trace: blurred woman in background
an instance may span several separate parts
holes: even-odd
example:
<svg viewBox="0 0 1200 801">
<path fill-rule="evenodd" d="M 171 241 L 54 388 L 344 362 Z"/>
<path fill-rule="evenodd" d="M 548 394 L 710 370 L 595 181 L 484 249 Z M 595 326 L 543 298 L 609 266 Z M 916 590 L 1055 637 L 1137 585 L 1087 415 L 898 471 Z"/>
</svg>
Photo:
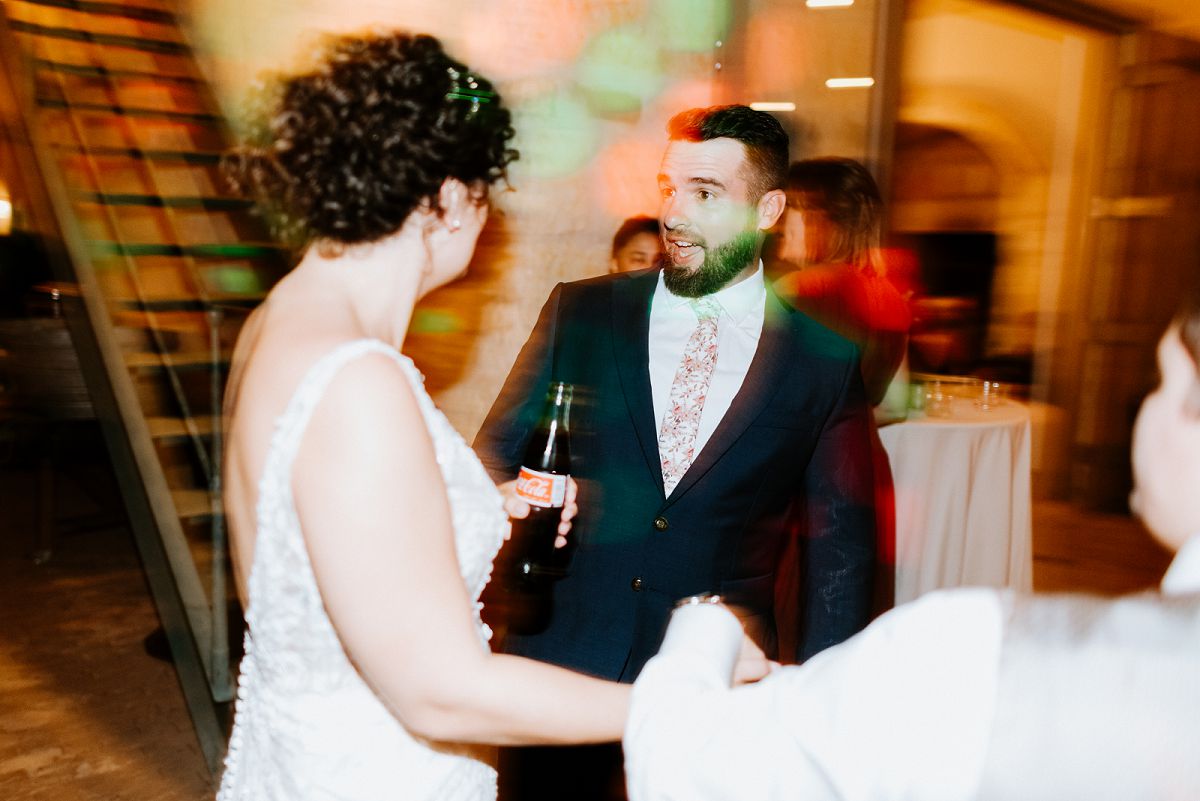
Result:
<svg viewBox="0 0 1200 801">
<path fill-rule="evenodd" d="M 794 162 L 789 170 L 786 190 L 788 203 L 776 256 L 794 269 L 776 280 L 775 288 L 783 299 L 859 345 L 862 351 L 861 370 L 870 403 L 879 405 L 904 357 L 911 318 L 906 300 L 887 278 L 880 257 L 882 199 L 871 175 L 859 162 L 843 158 L 820 158 Z"/>
<path fill-rule="evenodd" d="M 874 179 L 862 165 L 852 159 L 828 157 L 798 161 L 790 166 L 786 187 L 787 205 L 775 257 L 793 269 L 777 279 L 773 287 L 782 299 L 858 345 L 861 352 L 860 368 L 869 402 L 876 407 L 876 419 L 885 421 L 905 416 L 907 391 L 899 392 L 899 400 L 882 405 L 894 376 L 904 361 L 911 318 L 906 300 L 886 277 L 880 256 L 882 200 Z M 876 430 L 872 433 L 878 561 L 874 605 L 877 614 L 894 604 L 894 576 L 896 556 L 894 486 L 888 458 Z M 795 591 L 786 585 L 780 588 L 780 594 Z"/>
</svg>

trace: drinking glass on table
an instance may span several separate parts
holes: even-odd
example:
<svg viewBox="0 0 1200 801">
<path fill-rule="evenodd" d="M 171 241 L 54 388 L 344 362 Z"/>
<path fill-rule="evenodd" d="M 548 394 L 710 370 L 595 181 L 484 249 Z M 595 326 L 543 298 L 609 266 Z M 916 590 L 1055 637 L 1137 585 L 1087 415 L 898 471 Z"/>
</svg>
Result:
<svg viewBox="0 0 1200 801">
<path fill-rule="evenodd" d="M 980 383 L 979 394 L 975 401 L 975 407 L 983 411 L 989 411 L 994 409 L 1001 405 L 1004 401 L 1004 387 L 1001 382 L 989 380 L 985 380 Z"/>
</svg>

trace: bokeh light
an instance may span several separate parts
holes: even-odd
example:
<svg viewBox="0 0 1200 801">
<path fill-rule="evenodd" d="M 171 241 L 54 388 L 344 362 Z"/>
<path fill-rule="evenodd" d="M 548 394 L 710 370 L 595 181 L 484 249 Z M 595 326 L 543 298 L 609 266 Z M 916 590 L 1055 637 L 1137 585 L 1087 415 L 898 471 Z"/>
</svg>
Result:
<svg viewBox="0 0 1200 801">
<path fill-rule="evenodd" d="M 577 64 L 576 71 L 576 82 L 587 95 L 592 106 L 600 113 L 627 113 L 639 110 L 645 101 L 661 89 L 663 81 L 657 44 L 642 31 L 631 26 L 620 26 L 602 32 L 589 42 Z"/>
<path fill-rule="evenodd" d="M 651 12 L 655 20 L 662 42 L 667 49 L 689 52 L 705 51 L 713 48 L 716 41 L 724 39 L 732 18 L 731 0 L 655 0 Z"/>
<path fill-rule="evenodd" d="M 265 291 L 265 287 L 262 286 L 260 277 L 255 270 L 247 266 L 230 264 L 212 268 L 207 271 L 208 278 L 212 285 L 221 292 L 250 294 Z"/>
<path fill-rule="evenodd" d="M 748 99 L 768 101 L 796 100 L 795 88 L 803 85 L 814 66 L 811 62 L 819 53 L 809 42 L 811 26 L 806 25 L 806 17 L 790 9 L 776 8 L 757 12 L 746 23 L 745 41 L 754 43 L 754 47 L 746 48 L 743 92 Z"/>
<path fill-rule="evenodd" d="M 494 81 L 512 81 L 545 74 L 557 70 L 569 70 L 596 27 L 589 20 L 586 4 L 570 2 L 537 3 L 537 25 L 530 24 L 529 10 L 517 2 L 472 3 L 469 15 L 462 21 L 461 30 L 455 36 L 446 38 L 463 44 L 463 58 L 475 69 Z"/>
<path fill-rule="evenodd" d="M 425 334 L 441 334 L 452 333 L 462 330 L 464 326 L 458 314 L 454 311 L 449 309 L 418 308 L 414 310 L 409 329 L 410 333 Z"/>
<path fill-rule="evenodd" d="M 513 173 L 539 177 L 561 177 L 572 173 L 586 165 L 597 151 L 599 136 L 597 121 L 591 115 L 585 102 L 576 94 L 563 90 L 534 98 L 517 106 L 514 110 L 514 126 L 518 133 L 516 145 L 521 154 L 520 160 L 514 164 Z"/>
<path fill-rule="evenodd" d="M 595 188 L 597 205 L 612 216 L 621 219 L 641 214 L 658 216 L 658 193 L 655 179 L 666 142 L 666 133 L 658 130 L 643 130 L 613 142 L 601 152 L 594 166 L 597 179 L 591 183 Z"/>
</svg>

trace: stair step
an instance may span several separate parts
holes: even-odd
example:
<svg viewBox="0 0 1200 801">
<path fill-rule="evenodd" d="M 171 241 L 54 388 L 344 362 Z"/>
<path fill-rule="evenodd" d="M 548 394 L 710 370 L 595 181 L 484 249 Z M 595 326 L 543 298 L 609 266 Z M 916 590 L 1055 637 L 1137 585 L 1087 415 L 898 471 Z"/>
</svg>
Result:
<svg viewBox="0 0 1200 801">
<path fill-rule="evenodd" d="M 152 149 L 128 148 L 104 146 L 83 147 L 78 145 L 57 144 L 52 146 L 60 153 L 78 155 L 89 155 L 95 157 L 122 157 L 133 159 L 163 162 L 177 162 L 193 165 L 209 166 L 219 164 L 223 155 L 222 151 L 199 151 Z"/>
<path fill-rule="evenodd" d="M 90 245 L 95 255 L 101 258 L 111 256 L 151 256 L 188 257 L 204 259 L 251 258 L 278 255 L 286 250 L 285 246 L 275 243 L 224 243 L 181 245 L 176 243 L 124 243 L 108 241 L 92 241 Z"/>
<path fill-rule="evenodd" d="M 128 193 L 112 193 L 82 192 L 75 195 L 79 202 L 95 203 L 112 206 L 132 206 L 201 209 L 215 211 L 227 211 L 247 209 L 253 206 L 253 201 L 244 198 L 208 196 L 168 196 Z"/>
<path fill-rule="evenodd" d="M 182 55 L 188 53 L 188 45 L 178 42 L 116 34 L 94 33 L 70 28 L 49 26 L 17 20 L 10 20 L 9 25 L 12 30 L 29 35 L 75 41 L 91 44 L 123 48 L 166 55 Z"/>
<path fill-rule="evenodd" d="M 184 418 L 159 417 L 147 417 L 146 421 L 152 437 L 157 440 L 180 440 L 189 437 L 188 427 Z M 203 437 L 211 437 L 213 429 L 213 421 L 211 416 L 201 416 L 192 419 L 198 434 Z"/>
<path fill-rule="evenodd" d="M 132 107 L 95 103 L 73 103 L 56 98 L 38 97 L 37 104 L 44 108 L 67 109 L 77 112 L 97 112 L 122 116 L 167 120 L 208 125 L 221 123 L 222 118 L 218 115 L 201 112 L 186 112 L 170 110 Z"/>
<path fill-rule="evenodd" d="M 131 338 L 151 330 L 196 336 L 207 336 L 212 323 L 207 314 L 199 310 L 189 310 L 169 312 L 154 312 L 153 316 L 145 311 L 126 309 L 113 309 L 112 317 L 113 323 L 118 330 L 127 332 Z"/>
<path fill-rule="evenodd" d="M 197 85 L 202 82 L 192 75 L 178 75 L 140 70 L 122 69 L 114 69 L 98 65 L 70 63 L 38 58 L 32 61 L 34 68 L 49 72 L 57 72 L 91 78 L 145 80 L 164 83 L 168 82 L 189 85 Z"/>
<path fill-rule="evenodd" d="M 212 355 L 208 350 L 203 351 L 188 351 L 167 353 L 165 360 L 163 354 L 155 352 L 136 352 L 124 354 L 126 364 L 130 369 L 147 370 L 164 369 L 168 360 L 172 368 L 181 369 L 204 369 L 212 366 Z M 228 349 L 224 349 L 218 356 L 217 366 L 222 367 L 228 365 L 232 352 Z"/>
<path fill-rule="evenodd" d="M 107 16 L 115 16 L 139 21 L 163 24 L 175 24 L 176 20 L 173 14 L 166 11 L 128 4 L 105 2 L 92 2 L 88 0 L 20 0 L 26 4 L 64 9 L 86 13 Z"/>
<path fill-rule="evenodd" d="M 192 519 L 208 517 L 212 515 L 212 505 L 210 493 L 204 489 L 173 489 L 171 493 L 177 515 L 182 519 Z"/>
<path fill-rule="evenodd" d="M 214 306 L 223 306 L 235 310 L 251 310 L 265 299 L 266 292 L 257 293 L 221 294 L 211 294 L 205 299 L 194 297 L 161 297 L 141 299 L 135 298 L 108 298 L 111 302 L 126 308 L 157 312 L 203 311 Z"/>
</svg>

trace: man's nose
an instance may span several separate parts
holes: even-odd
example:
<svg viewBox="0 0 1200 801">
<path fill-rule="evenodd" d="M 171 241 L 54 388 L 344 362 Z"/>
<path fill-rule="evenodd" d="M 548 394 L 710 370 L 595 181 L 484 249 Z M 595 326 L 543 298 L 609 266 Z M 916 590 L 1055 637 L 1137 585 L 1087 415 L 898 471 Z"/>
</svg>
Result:
<svg viewBox="0 0 1200 801">
<path fill-rule="evenodd" d="M 672 230 L 686 223 L 687 220 L 680 203 L 676 197 L 664 199 L 660 211 L 660 217 L 664 230 Z"/>
</svg>

